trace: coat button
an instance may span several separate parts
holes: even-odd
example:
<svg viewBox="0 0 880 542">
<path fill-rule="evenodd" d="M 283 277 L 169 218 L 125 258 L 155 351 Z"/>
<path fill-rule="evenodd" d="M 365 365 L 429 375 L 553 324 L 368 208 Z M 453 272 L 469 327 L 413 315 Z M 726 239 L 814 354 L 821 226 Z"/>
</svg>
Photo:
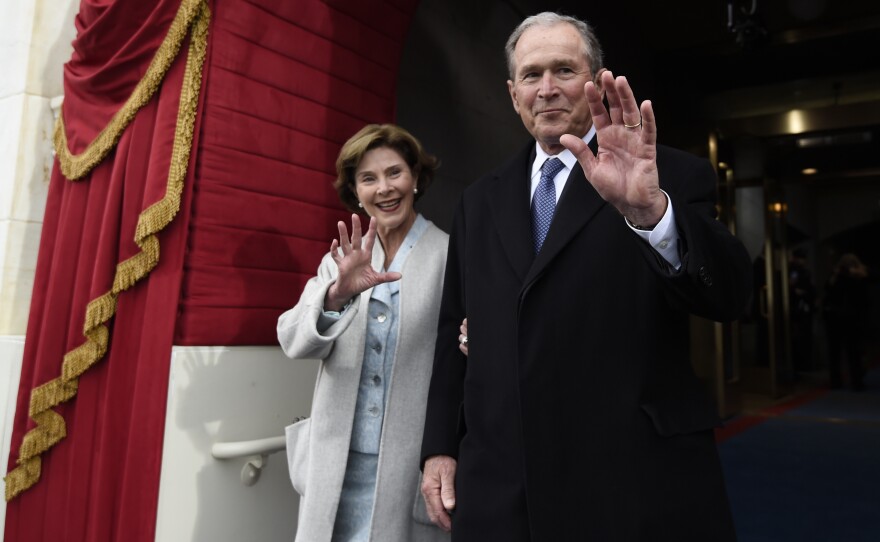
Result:
<svg viewBox="0 0 880 542">
<path fill-rule="evenodd" d="M 379 314 L 377 317 L 377 319 L 379 323 L 383 323 L 385 322 L 387 318 L 385 314 Z"/>
<path fill-rule="evenodd" d="M 698 271 L 698 276 L 701 282 L 706 286 L 712 286 L 712 279 L 711 275 L 704 265 Z"/>
</svg>

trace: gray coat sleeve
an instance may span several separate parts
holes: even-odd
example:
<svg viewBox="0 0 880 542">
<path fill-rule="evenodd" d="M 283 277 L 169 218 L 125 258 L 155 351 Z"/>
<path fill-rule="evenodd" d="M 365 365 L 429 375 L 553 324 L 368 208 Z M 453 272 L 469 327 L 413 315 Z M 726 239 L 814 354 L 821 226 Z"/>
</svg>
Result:
<svg viewBox="0 0 880 542">
<path fill-rule="evenodd" d="M 324 301 L 327 291 L 337 278 L 337 265 L 327 253 L 319 266 L 317 275 L 308 281 L 296 306 L 282 314 L 278 319 L 277 330 L 278 340 L 284 352 L 288 357 L 296 359 L 326 359 L 332 350 L 335 341 L 350 325 L 359 309 L 359 302 L 353 302 L 337 321 L 321 334 L 317 328 L 318 317 L 322 314 Z"/>
</svg>

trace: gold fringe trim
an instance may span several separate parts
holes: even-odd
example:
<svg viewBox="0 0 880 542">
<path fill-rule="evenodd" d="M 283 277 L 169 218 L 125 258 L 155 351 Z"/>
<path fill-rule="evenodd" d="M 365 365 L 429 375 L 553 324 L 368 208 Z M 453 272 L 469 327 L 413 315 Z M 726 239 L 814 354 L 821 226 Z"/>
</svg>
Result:
<svg viewBox="0 0 880 542">
<path fill-rule="evenodd" d="M 86 342 L 65 354 L 63 362 L 61 376 L 32 390 L 28 414 L 37 424 L 23 438 L 16 467 L 6 475 L 5 500 L 9 501 L 39 481 L 41 470 L 41 455 L 66 436 L 65 420 L 52 408 L 73 398 L 77 394 L 78 378 L 103 357 L 108 349 L 109 333 L 106 323 L 115 315 L 118 295 L 146 277 L 159 262 L 160 245 L 157 234 L 171 223 L 179 210 L 184 181 L 189 165 L 202 77 L 202 69 L 206 53 L 210 12 L 206 0 L 200 0 L 198 15 L 193 21 L 192 34 L 181 93 L 165 197 L 140 213 L 134 240 L 142 251 L 118 264 L 111 290 L 92 300 L 86 308 L 84 331 Z"/>
<path fill-rule="evenodd" d="M 53 137 L 54 146 L 63 176 L 72 181 L 80 179 L 86 175 L 105 158 L 118 142 L 122 133 L 142 107 L 149 101 L 161 84 L 173 61 L 177 56 L 183 41 L 189 32 L 193 22 L 199 12 L 201 0 L 182 0 L 179 8 L 163 41 L 158 48 L 144 76 L 139 82 L 126 102 L 82 153 L 74 155 L 69 151 L 63 117 L 63 109 L 56 122 Z"/>
</svg>

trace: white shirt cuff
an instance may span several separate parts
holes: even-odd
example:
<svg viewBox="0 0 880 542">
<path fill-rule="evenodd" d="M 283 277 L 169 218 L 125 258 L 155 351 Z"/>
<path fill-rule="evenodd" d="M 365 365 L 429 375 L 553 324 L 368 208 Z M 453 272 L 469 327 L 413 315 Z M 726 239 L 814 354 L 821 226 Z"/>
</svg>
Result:
<svg viewBox="0 0 880 542">
<path fill-rule="evenodd" d="M 673 206 L 667 193 L 661 190 L 667 199 L 667 208 L 665 214 L 657 225 L 651 230 L 640 230 L 632 227 L 628 220 L 624 219 L 628 227 L 635 233 L 644 240 L 670 264 L 674 269 L 678 270 L 681 266 L 681 260 L 678 248 L 680 239 L 679 234 L 675 225 Z"/>
</svg>

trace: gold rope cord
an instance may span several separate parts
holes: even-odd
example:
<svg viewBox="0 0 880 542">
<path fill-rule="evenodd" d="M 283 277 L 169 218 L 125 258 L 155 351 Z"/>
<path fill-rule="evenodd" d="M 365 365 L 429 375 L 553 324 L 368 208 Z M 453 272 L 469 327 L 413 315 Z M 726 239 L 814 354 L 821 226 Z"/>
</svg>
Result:
<svg viewBox="0 0 880 542">
<path fill-rule="evenodd" d="M 70 180 L 77 180 L 88 174 L 115 147 L 122 133 L 140 109 L 148 102 L 159 87 L 172 62 L 176 58 L 182 43 L 199 11 L 202 0 L 182 0 L 178 10 L 163 41 L 158 48 L 144 76 L 138 83 L 126 102 L 82 153 L 74 155 L 69 151 L 62 113 L 56 122 L 53 137 L 54 146 L 63 175 Z"/>
<path fill-rule="evenodd" d="M 32 389 L 28 415 L 36 422 L 36 427 L 25 434 L 20 447 L 16 467 L 6 475 L 5 500 L 9 501 L 35 484 L 40 478 L 42 454 L 66 436 L 66 425 L 63 417 L 50 409 L 73 398 L 77 394 L 78 378 L 103 357 L 107 350 L 109 334 L 106 324 L 115 314 L 118 294 L 147 276 L 159 262 L 159 241 L 156 234 L 170 224 L 179 210 L 184 180 L 188 169 L 205 57 L 210 13 L 206 0 L 200 0 L 198 16 L 193 23 L 192 34 L 181 93 L 165 197 L 140 213 L 136 229 L 135 240 L 141 251 L 117 265 L 111 290 L 91 301 L 86 308 L 84 328 L 85 343 L 65 354 L 60 377 Z"/>
</svg>

